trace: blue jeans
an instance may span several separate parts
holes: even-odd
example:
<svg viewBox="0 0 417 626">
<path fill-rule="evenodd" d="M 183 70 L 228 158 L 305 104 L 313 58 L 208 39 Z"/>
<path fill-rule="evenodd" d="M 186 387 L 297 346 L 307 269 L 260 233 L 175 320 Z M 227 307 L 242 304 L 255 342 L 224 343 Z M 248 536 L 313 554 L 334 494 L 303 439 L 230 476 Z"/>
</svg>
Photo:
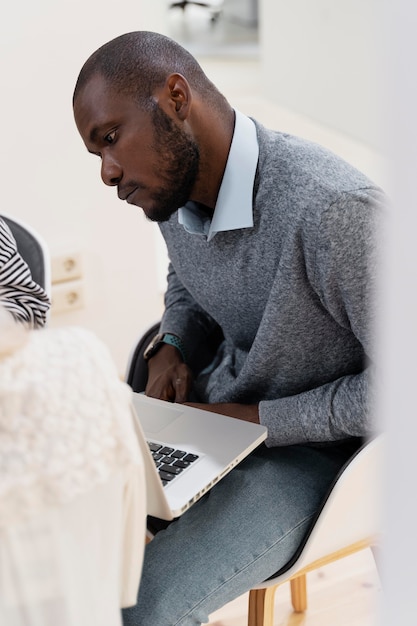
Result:
<svg viewBox="0 0 417 626">
<path fill-rule="evenodd" d="M 262 445 L 180 518 L 158 533 L 146 548 L 141 582 L 136 606 L 122 610 L 124 626 L 197 626 L 208 621 L 210 614 L 274 574 L 291 559 L 308 531 L 319 507 L 336 474 L 353 452 L 352 443 L 320 448 L 297 446 L 269 449 Z"/>
</svg>

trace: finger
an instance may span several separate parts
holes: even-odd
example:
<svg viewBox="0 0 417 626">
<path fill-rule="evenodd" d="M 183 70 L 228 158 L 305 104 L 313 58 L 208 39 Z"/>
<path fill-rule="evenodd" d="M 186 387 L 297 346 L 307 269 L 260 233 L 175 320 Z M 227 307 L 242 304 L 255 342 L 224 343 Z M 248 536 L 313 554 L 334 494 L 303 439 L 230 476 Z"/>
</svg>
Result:
<svg viewBox="0 0 417 626">
<path fill-rule="evenodd" d="M 167 387 L 161 395 L 161 399 L 170 402 L 175 402 L 176 400 L 176 390 L 170 385 L 171 386 Z"/>
<path fill-rule="evenodd" d="M 175 401 L 175 390 L 173 390 L 171 386 L 166 386 L 168 387 L 160 388 L 150 387 L 145 389 L 145 394 L 151 397 L 162 400 L 166 401 L 171 402 Z"/>
</svg>

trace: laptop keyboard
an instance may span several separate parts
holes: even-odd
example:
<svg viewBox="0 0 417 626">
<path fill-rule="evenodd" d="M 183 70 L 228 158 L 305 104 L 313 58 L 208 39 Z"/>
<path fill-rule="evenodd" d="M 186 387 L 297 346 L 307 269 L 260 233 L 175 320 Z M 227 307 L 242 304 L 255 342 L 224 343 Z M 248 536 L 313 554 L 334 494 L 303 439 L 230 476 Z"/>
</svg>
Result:
<svg viewBox="0 0 417 626">
<path fill-rule="evenodd" d="M 162 482 L 164 486 L 168 484 L 178 476 L 183 470 L 187 468 L 199 458 L 199 456 L 183 450 L 181 450 L 166 446 L 162 444 L 148 441 L 148 445 L 156 465 Z"/>
</svg>

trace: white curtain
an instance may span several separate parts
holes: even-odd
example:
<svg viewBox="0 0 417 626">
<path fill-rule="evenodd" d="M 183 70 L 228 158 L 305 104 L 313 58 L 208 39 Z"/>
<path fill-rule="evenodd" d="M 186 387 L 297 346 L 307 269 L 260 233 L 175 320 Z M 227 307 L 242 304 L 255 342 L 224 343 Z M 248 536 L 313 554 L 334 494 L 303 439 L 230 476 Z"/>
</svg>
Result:
<svg viewBox="0 0 417 626">
<path fill-rule="evenodd" d="M 144 465 L 132 422 L 131 391 L 119 378 L 107 349 L 94 335 L 82 329 L 72 328 L 31 331 L 26 340 L 12 345 L 8 340 L 11 328 L 0 325 L 0 626 L 121 626 L 121 607 L 135 604 L 139 584 L 146 530 L 146 493 Z"/>
<path fill-rule="evenodd" d="M 116 471 L 106 483 L 98 485 L 88 492 L 64 505 L 47 510 L 27 521 L 0 530 L 0 625 L 7 626 L 117 626 L 121 624 L 120 607 L 135 604 L 138 589 L 144 546 L 146 510 L 142 496 L 145 492 L 143 468 L 139 465 Z"/>
</svg>

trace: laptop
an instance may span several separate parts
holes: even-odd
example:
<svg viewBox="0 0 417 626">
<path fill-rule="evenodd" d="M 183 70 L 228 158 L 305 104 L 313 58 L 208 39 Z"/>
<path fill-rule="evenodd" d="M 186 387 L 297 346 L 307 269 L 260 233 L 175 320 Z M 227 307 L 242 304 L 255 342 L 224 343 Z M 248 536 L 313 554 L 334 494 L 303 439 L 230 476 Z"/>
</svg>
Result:
<svg viewBox="0 0 417 626">
<path fill-rule="evenodd" d="M 205 494 L 211 488 L 266 439 L 267 431 L 266 427 L 211 412 L 180 404 L 172 403 L 152 398 L 140 393 L 133 393 L 134 423 L 145 464 L 147 495 L 147 514 L 161 519 L 171 520 L 180 516 Z"/>
</svg>

